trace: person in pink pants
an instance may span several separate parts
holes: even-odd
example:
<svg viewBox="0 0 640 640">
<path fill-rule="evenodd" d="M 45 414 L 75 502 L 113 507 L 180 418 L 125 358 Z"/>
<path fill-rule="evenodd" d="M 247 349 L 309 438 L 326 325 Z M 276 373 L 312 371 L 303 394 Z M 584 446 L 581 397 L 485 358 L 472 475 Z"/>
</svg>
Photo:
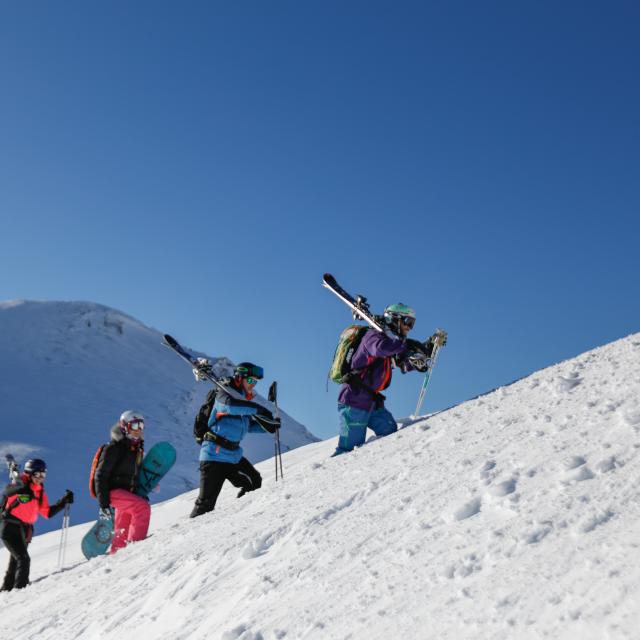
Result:
<svg viewBox="0 0 640 640">
<path fill-rule="evenodd" d="M 114 526 L 114 535 L 109 553 L 114 554 L 128 543 L 142 540 L 146 538 L 150 522 L 150 506 L 147 500 L 135 494 L 123 489 L 112 489 L 110 493 L 111 506 L 115 509 Z"/>
<path fill-rule="evenodd" d="M 144 417 L 139 412 L 130 410 L 122 414 L 119 421 L 111 428 L 111 441 L 103 448 L 96 466 L 94 475 L 95 491 L 100 507 L 100 517 L 106 519 L 114 518 L 114 537 L 112 541 L 110 553 L 114 554 L 129 542 L 143 540 L 147 535 L 150 519 L 150 506 L 148 500 L 134 493 L 139 470 L 144 456 L 143 438 L 144 430 Z"/>
</svg>

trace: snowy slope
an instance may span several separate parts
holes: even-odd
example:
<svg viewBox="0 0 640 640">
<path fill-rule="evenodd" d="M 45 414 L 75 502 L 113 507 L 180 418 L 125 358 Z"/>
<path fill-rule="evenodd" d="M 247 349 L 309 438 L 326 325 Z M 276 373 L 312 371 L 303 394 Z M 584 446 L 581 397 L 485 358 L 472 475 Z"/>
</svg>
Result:
<svg viewBox="0 0 640 640">
<path fill-rule="evenodd" d="M 276 484 L 269 460 L 259 466 L 266 479 L 261 491 L 237 501 L 229 487 L 224 488 L 217 511 L 192 521 L 187 517 L 194 495 L 190 492 L 153 508 L 153 537 L 114 556 L 82 563 L 78 541 L 86 527 L 72 529 L 66 571 L 43 577 L 55 569 L 59 532 L 37 537 L 32 546 L 34 583 L 26 591 L 0 595 L 0 637 L 35 638 L 138 638 L 247 640 L 298 639 L 406 639 L 517 638 L 634 639 L 640 636 L 640 338 L 637 334 L 544 370 L 490 394 L 410 424 L 390 437 L 372 440 L 351 454 L 329 459 L 335 442 L 315 443 L 284 455 L 285 480 Z"/>
<path fill-rule="evenodd" d="M 198 486 L 198 448 L 191 435 L 194 416 L 210 387 L 208 383 L 196 383 L 188 366 L 169 349 L 161 345 L 162 335 L 119 311 L 95 304 L 82 302 L 39 302 L 17 301 L 0 303 L 0 405 L 3 411 L 0 426 L 0 456 L 11 451 L 19 461 L 35 456 L 44 458 L 50 466 L 46 486 L 50 498 L 57 499 L 67 487 L 75 490 L 74 520 L 80 522 L 95 518 L 96 502 L 89 497 L 87 486 L 88 469 L 97 446 L 109 439 L 109 430 L 124 409 L 139 409 L 145 414 L 147 447 L 160 440 L 170 440 L 179 451 L 175 470 L 162 482 L 160 493 L 151 500 L 166 499 Z M 282 443 L 283 450 L 318 440 L 287 415 L 284 420 Z M 243 442 L 245 454 L 253 462 L 273 456 L 273 437 L 253 434 Z M 58 527 L 60 522 L 41 520 L 38 524 L 39 533 Z M 216 360 L 217 371 L 226 371 L 231 364 L 225 357 Z"/>
</svg>

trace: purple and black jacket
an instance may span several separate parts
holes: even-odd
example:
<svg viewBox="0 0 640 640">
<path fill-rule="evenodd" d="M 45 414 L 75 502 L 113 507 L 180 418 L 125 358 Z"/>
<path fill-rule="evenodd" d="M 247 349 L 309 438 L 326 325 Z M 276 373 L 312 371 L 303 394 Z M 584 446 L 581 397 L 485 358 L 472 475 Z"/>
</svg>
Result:
<svg viewBox="0 0 640 640">
<path fill-rule="evenodd" d="M 402 356 L 407 347 L 405 338 L 389 336 L 372 328 L 367 331 L 353 357 L 351 364 L 353 370 L 364 369 L 360 376 L 363 383 L 369 388 L 379 392 L 385 389 L 390 385 L 392 372 L 392 356 Z M 338 399 L 339 403 L 367 411 L 371 410 L 376 402 L 376 398 L 368 389 L 356 384 L 342 384 Z"/>
</svg>

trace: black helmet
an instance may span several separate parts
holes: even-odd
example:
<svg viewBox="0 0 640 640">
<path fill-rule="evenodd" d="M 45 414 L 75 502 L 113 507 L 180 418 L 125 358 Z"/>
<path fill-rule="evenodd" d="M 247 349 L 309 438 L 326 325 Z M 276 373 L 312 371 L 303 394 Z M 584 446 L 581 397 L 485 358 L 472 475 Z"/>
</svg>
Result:
<svg viewBox="0 0 640 640">
<path fill-rule="evenodd" d="M 46 464 L 42 459 L 28 459 L 24 466 L 24 472 L 30 475 L 37 472 L 46 472 L 47 469 Z"/>
<path fill-rule="evenodd" d="M 235 375 L 243 378 L 248 377 L 254 377 L 259 379 L 263 379 L 264 373 L 263 368 L 250 362 L 240 362 L 235 368 L 234 373 Z"/>
</svg>

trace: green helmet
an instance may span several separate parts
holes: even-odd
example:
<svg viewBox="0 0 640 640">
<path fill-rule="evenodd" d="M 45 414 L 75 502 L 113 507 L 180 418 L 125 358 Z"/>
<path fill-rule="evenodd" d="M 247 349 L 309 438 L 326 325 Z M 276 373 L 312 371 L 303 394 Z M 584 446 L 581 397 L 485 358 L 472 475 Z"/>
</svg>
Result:
<svg viewBox="0 0 640 640">
<path fill-rule="evenodd" d="M 402 303 L 398 303 L 387 306 L 384 311 L 384 319 L 386 323 L 393 328 L 397 326 L 400 321 L 411 328 L 414 326 L 416 318 L 416 312 L 410 307 Z"/>
</svg>

